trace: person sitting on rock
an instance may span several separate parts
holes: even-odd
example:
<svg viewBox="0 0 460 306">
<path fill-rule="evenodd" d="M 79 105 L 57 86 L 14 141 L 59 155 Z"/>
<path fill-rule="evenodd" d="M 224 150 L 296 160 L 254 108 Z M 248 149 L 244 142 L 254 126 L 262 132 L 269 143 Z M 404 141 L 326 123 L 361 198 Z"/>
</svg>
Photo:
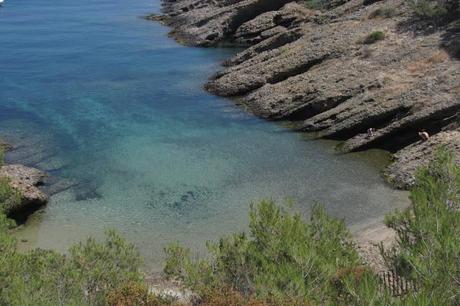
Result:
<svg viewBox="0 0 460 306">
<path fill-rule="evenodd" d="M 418 132 L 419 137 L 420 137 L 423 142 L 427 141 L 430 137 L 430 136 L 426 130 L 422 129 L 422 130 Z"/>
<path fill-rule="evenodd" d="M 367 138 L 373 138 L 374 136 L 375 128 L 369 128 L 367 131 Z"/>
</svg>

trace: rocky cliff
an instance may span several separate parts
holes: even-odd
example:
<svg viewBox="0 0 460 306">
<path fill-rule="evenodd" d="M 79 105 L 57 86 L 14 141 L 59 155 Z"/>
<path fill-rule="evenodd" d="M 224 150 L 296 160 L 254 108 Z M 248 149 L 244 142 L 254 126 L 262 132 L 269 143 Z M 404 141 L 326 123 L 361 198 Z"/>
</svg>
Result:
<svg viewBox="0 0 460 306">
<path fill-rule="evenodd" d="M 266 119 L 294 121 L 300 131 L 314 132 L 317 137 L 343 140 L 339 147 L 342 153 L 382 147 L 395 153 L 395 162 L 387 170 L 388 177 L 397 187 L 406 188 L 412 184 L 414 171 L 418 166 L 429 161 L 436 146 L 445 145 L 454 151 L 460 162 L 460 20 L 457 13 L 441 21 L 423 20 L 415 16 L 407 1 L 399 0 L 332 0 L 320 9 L 311 9 L 303 2 L 282 0 L 163 0 L 163 16 L 148 16 L 172 27 L 171 35 L 183 43 L 196 46 L 212 46 L 235 45 L 248 47 L 224 63 L 224 68 L 213 76 L 205 86 L 207 90 L 217 95 L 234 98 L 255 114 Z M 421 142 L 417 132 L 424 128 L 432 136 L 429 141 Z M 372 136 L 366 132 L 371 128 L 376 129 Z"/>
</svg>

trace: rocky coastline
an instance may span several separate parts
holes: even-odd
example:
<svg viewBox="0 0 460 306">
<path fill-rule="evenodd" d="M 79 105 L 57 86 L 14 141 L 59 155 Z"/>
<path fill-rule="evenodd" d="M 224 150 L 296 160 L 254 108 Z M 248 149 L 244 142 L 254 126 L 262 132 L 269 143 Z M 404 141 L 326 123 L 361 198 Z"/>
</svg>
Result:
<svg viewBox="0 0 460 306">
<path fill-rule="evenodd" d="M 404 189 L 413 185 L 415 168 L 429 162 L 438 146 L 447 146 L 460 159 L 460 17 L 455 15 L 440 23 L 417 18 L 406 0 L 346 0 L 326 1 L 327 5 L 320 10 L 307 7 L 306 2 L 259 0 L 163 0 L 162 15 L 150 15 L 148 19 L 159 21 L 172 28 L 170 35 L 183 44 L 203 47 L 238 46 L 247 48 L 225 62 L 222 69 L 210 78 L 205 87 L 210 93 L 234 99 L 257 116 L 270 120 L 292 121 L 299 131 L 310 132 L 316 137 L 341 140 L 338 150 L 345 153 L 373 148 L 387 149 L 394 154 L 394 163 L 385 170 L 386 177 L 394 186 Z M 432 137 L 427 141 L 421 141 L 417 133 L 424 128 Z M 372 135 L 367 134 L 369 129 L 374 129 Z"/>
<path fill-rule="evenodd" d="M 18 201 L 7 207 L 2 208 L 7 216 L 13 219 L 20 224 L 25 222 L 28 216 L 42 207 L 48 202 L 48 196 L 41 188 L 45 183 L 47 175 L 46 173 L 38 169 L 20 164 L 9 164 L 1 165 L 0 163 L 0 179 L 7 179 L 11 188 L 17 192 L 18 196 Z M 9 144 L 0 141 L 0 146 L 7 151 L 15 148 Z"/>
</svg>

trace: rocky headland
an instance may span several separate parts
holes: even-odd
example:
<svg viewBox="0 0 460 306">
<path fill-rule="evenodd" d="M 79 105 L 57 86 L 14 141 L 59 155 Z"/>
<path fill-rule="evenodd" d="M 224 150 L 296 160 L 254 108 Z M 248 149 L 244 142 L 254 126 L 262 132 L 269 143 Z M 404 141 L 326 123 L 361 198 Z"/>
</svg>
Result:
<svg viewBox="0 0 460 306">
<path fill-rule="evenodd" d="M 305 1 L 274 0 L 163 0 L 163 14 L 147 16 L 173 28 L 170 35 L 185 44 L 196 46 L 241 46 L 247 48 L 226 61 L 222 70 L 213 75 L 205 86 L 210 93 L 231 98 L 256 115 L 269 120 L 292 121 L 298 130 L 314 133 L 315 137 L 342 140 L 338 148 L 342 153 L 381 147 L 394 153 L 394 162 L 386 171 L 388 179 L 397 187 L 406 188 L 413 184 L 415 168 L 430 161 L 437 146 L 446 146 L 452 150 L 460 161 L 460 19 L 456 13 L 441 21 L 425 20 L 417 17 L 406 0 L 324 0 L 321 9 L 311 9 Z M 432 137 L 424 142 L 420 140 L 418 132 L 424 128 Z M 367 131 L 371 128 L 376 130 L 370 136 Z"/>
<path fill-rule="evenodd" d="M 17 222 L 22 223 L 26 221 L 27 217 L 47 203 L 49 197 L 39 188 L 45 183 L 46 173 L 35 168 L 25 166 L 21 164 L 13 164 L 1 165 L 0 163 L 0 179 L 6 179 L 9 186 L 17 193 L 18 201 L 5 202 L 7 203 L 6 207 L 1 208 L 7 216 L 16 220 Z M 9 150 L 13 149 L 13 146 L 0 142 L 0 146 Z"/>
</svg>

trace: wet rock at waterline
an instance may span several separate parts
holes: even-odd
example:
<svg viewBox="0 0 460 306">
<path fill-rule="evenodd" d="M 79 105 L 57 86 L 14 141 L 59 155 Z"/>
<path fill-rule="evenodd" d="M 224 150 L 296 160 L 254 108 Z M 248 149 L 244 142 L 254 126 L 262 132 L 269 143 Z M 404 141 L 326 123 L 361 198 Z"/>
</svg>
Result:
<svg viewBox="0 0 460 306">
<path fill-rule="evenodd" d="M 458 47 L 459 20 L 458 16 L 437 25 L 418 19 L 407 2 L 402 0 L 370 1 L 360 0 L 334 1 L 323 11 L 310 9 L 294 1 L 279 1 L 275 4 L 270 1 L 250 0 L 239 1 L 163 0 L 164 15 L 156 18 L 173 28 L 171 35 L 180 41 L 197 46 L 248 45 L 247 49 L 224 62 L 225 68 L 213 75 L 204 87 L 213 94 L 228 97 L 236 97 L 245 108 L 266 119 L 296 121 L 303 131 L 316 133 L 317 137 L 343 140 L 340 151 L 349 152 L 381 147 L 396 153 L 396 161 L 386 172 L 395 186 L 407 188 L 414 180 L 414 169 L 430 159 L 434 148 L 446 142 L 456 155 L 460 157 L 460 148 L 443 139 L 455 137 L 460 119 L 460 67 Z M 424 128 L 434 137 L 432 141 L 421 144 L 417 133 Z M 379 39 L 372 40 L 372 33 L 379 33 Z M 371 128 L 376 129 L 371 137 L 366 131 Z"/>
</svg>

